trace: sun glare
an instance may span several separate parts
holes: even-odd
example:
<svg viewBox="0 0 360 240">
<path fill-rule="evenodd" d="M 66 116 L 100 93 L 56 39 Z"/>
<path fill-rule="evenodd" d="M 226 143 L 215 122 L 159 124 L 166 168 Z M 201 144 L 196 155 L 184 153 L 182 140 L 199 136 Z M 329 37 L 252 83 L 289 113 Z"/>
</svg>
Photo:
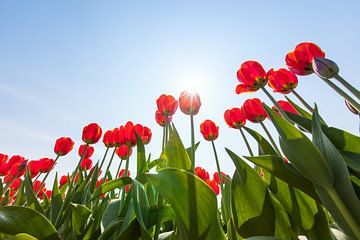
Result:
<svg viewBox="0 0 360 240">
<path fill-rule="evenodd" d="M 184 80 L 181 84 L 181 91 L 187 91 L 191 93 L 198 93 L 202 99 L 203 98 L 204 98 L 206 94 L 206 85 L 204 82 L 204 78 L 197 75 L 194 75 L 184 78 Z"/>
</svg>

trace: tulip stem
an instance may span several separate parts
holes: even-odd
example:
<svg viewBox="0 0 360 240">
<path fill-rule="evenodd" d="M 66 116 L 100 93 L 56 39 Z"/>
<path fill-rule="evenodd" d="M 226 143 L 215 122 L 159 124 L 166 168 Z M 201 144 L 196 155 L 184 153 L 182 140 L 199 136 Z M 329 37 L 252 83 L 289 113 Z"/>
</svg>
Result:
<svg viewBox="0 0 360 240">
<path fill-rule="evenodd" d="M 54 225 L 56 227 L 61 223 L 62 215 L 63 210 L 64 212 L 65 205 L 67 205 L 70 201 L 70 193 L 71 193 L 75 178 L 76 174 L 77 173 L 81 163 L 86 153 L 87 149 L 89 145 L 90 144 L 86 143 L 84 150 L 76 167 L 71 176 L 71 178 L 67 192 L 64 200 L 59 211 L 56 219 Z"/>
<path fill-rule="evenodd" d="M 275 150 L 278 154 L 280 157 L 281 155 L 281 153 L 276 144 L 270 133 L 266 127 L 263 122 L 260 122 L 260 124 L 268 137 Z"/>
<path fill-rule="evenodd" d="M 123 186 L 122 189 L 122 194 L 120 204 L 119 214 L 120 216 L 123 207 L 123 203 L 125 199 L 126 190 L 126 186 Z M 128 145 L 127 157 L 126 161 L 125 170 L 124 176 L 128 176 L 129 160 L 130 155 L 130 151 L 131 147 L 129 146 Z"/>
<path fill-rule="evenodd" d="M 42 186 L 45 182 L 47 178 L 50 173 L 51 169 L 52 170 L 56 163 L 59 158 L 59 155 L 57 155 L 54 161 L 49 170 L 46 174 L 44 178 L 39 186 L 39 187 L 36 192 L 35 195 L 37 195 L 40 190 Z"/>
<path fill-rule="evenodd" d="M 254 155 L 251 148 L 249 143 L 242 129 L 242 127 L 239 127 L 239 130 L 241 134 L 246 145 L 249 152 L 250 156 L 254 156 Z"/>
<path fill-rule="evenodd" d="M 120 177 L 118 176 L 121 168 L 122 162 L 123 164 L 123 159 L 121 159 L 121 160 L 116 173 L 115 178 L 116 178 Z M 125 175 L 124 174 L 124 176 L 125 176 Z"/>
<path fill-rule="evenodd" d="M 350 102 L 353 107 L 356 108 L 359 113 L 360 111 L 360 105 L 351 97 L 336 85 L 334 83 L 327 79 L 322 78 L 322 80 L 330 86 L 334 90 L 340 95 Z"/>
<path fill-rule="evenodd" d="M 191 164 L 192 162 L 191 168 L 191 172 L 194 173 L 195 165 L 195 143 L 194 124 L 194 120 L 192 112 L 190 115 L 191 127 Z"/>
<path fill-rule="evenodd" d="M 346 88 L 355 96 L 359 99 L 360 99 L 360 92 L 344 79 L 338 74 L 335 74 L 334 77 L 336 79 Z"/>
<path fill-rule="evenodd" d="M 104 181 L 102 182 L 105 182 L 107 178 L 108 173 L 114 157 L 117 147 L 116 145 L 114 148 L 114 150 L 112 154 L 109 162 L 106 169 L 104 176 Z"/>
<path fill-rule="evenodd" d="M 163 126 L 163 132 L 162 147 L 162 154 L 164 152 L 165 146 L 166 131 L 166 126 L 167 125 Z"/>
<path fill-rule="evenodd" d="M 279 105 L 277 102 L 265 88 L 266 87 L 261 87 L 261 88 L 267 96 L 272 102 L 278 110 L 280 114 L 281 115 L 282 115 L 284 119 L 285 119 L 291 123 L 293 124 L 293 121 L 288 117 L 284 111 Z"/>
<path fill-rule="evenodd" d="M 101 170 L 102 167 L 105 161 L 109 148 L 110 147 L 107 147 L 103 158 L 101 164 L 100 163 L 99 169 Z"/>
<path fill-rule="evenodd" d="M 312 113 L 313 112 L 313 108 L 300 96 L 293 88 L 292 92 L 305 107 Z"/>
</svg>

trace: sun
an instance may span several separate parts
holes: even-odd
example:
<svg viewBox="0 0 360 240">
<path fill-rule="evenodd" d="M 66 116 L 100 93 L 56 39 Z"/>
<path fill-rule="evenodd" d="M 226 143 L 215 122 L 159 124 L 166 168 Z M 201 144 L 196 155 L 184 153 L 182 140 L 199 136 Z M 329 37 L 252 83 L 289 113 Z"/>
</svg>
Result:
<svg viewBox="0 0 360 240">
<path fill-rule="evenodd" d="M 204 77 L 199 74 L 192 74 L 184 77 L 184 79 L 181 83 L 181 86 L 179 86 L 181 91 L 187 91 L 194 94 L 196 93 L 200 95 L 201 99 L 205 97 L 207 93 L 206 90 L 206 86 Z"/>
</svg>

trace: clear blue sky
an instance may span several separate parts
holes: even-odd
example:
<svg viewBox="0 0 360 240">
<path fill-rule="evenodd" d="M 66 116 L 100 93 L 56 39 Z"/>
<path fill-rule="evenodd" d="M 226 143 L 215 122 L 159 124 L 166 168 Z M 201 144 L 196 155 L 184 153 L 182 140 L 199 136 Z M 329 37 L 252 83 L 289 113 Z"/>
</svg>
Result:
<svg viewBox="0 0 360 240">
<path fill-rule="evenodd" d="M 147 125 L 153 129 L 153 139 L 147 148 L 156 157 L 160 154 L 161 129 L 154 121 L 155 99 L 164 92 L 178 97 L 180 92 L 194 84 L 201 94 L 203 105 L 195 120 L 197 139 L 201 141 L 198 125 L 207 118 L 213 119 L 220 127 L 220 136 L 216 143 L 224 170 L 231 175 L 234 168 L 230 158 L 225 154 L 224 147 L 228 147 L 240 155 L 248 155 L 238 131 L 228 128 L 222 119 L 225 109 L 241 105 L 247 98 L 258 97 L 269 103 L 261 93 L 235 95 L 237 81 L 235 73 L 242 62 L 251 59 L 259 60 L 266 69 L 284 67 L 284 56 L 300 42 L 311 41 L 316 43 L 340 66 L 342 76 L 359 88 L 360 22 L 358 18 L 360 1 L 163 1 L 1 1 L 0 6 L 0 152 L 8 154 L 20 154 L 32 160 L 47 156 L 54 157 L 53 148 L 55 139 L 61 136 L 70 136 L 76 140 L 76 151 L 60 160 L 56 169 L 63 174 L 74 168 L 78 159 L 76 152 L 79 145 L 83 126 L 91 122 L 98 122 L 105 130 L 119 126 L 129 120 Z M 330 125 L 344 128 L 358 134 L 358 118 L 347 111 L 341 98 L 316 77 L 299 77 L 298 91 L 309 102 L 317 102 L 321 113 Z M 197 154 L 198 164 L 213 172 L 215 165 L 210 143 L 202 141 Z M 186 145 L 190 144 L 189 119 L 179 111 L 174 117 L 174 121 Z M 101 159 L 104 149 L 103 144 L 97 144 L 93 160 Z M 256 124 L 248 123 L 250 127 L 260 130 Z M 130 167 L 135 170 L 135 160 L 131 161 Z M 273 94 L 278 99 L 283 99 L 281 94 Z M 271 128 L 269 120 L 266 124 Z"/>
</svg>

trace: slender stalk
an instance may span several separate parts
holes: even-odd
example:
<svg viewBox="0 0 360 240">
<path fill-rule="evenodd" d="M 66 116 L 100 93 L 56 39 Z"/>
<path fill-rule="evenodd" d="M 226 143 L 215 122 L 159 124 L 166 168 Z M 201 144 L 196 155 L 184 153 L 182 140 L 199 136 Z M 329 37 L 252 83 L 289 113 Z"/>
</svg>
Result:
<svg viewBox="0 0 360 240">
<path fill-rule="evenodd" d="M 99 169 L 100 171 L 105 161 L 109 148 L 110 147 L 107 147 L 103 158 L 99 167 Z"/>
<path fill-rule="evenodd" d="M 241 134 L 246 145 L 249 152 L 250 156 L 254 156 L 254 155 L 251 148 L 249 143 L 242 129 L 242 127 L 239 127 L 239 130 Z"/>
<path fill-rule="evenodd" d="M 116 173 L 115 178 L 119 178 L 118 177 L 123 161 L 123 159 L 121 159 L 121 160 Z M 126 175 L 125 174 L 125 176 L 126 176 Z"/>
<path fill-rule="evenodd" d="M 62 212 L 64 211 L 65 205 L 67 205 L 70 201 L 70 193 L 71 193 L 75 178 L 77 172 L 84 157 L 86 152 L 89 145 L 88 143 L 87 143 L 82 154 L 78 163 L 76 167 L 71 176 L 70 184 L 69 184 L 65 198 L 62 204 L 56 219 L 54 225 L 56 227 L 60 224 L 62 216 Z M 71 196 L 72 198 L 72 195 Z"/>
<path fill-rule="evenodd" d="M 278 110 L 280 114 L 281 115 L 282 115 L 284 119 L 285 119 L 291 123 L 293 123 L 293 121 L 288 117 L 284 111 L 279 105 L 277 102 L 265 88 L 265 87 L 260 88 L 262 89 L 267 96 L 272 102 Z"/>
<path fill-rule="evenodd" d="M 43 173 L 40 172 L 33 181 L 34 182 L 36 182 L 41 175 Z"/>
<path fill-rule="evenodd" d="M 263 122 L 260 122 L 260 124 L 268 137 L 271 143 L 275 149 L 275 150 L 279 155 L 280 157 L 281 155 L 281 153 L 276 144 L 270 133 L 266 127 Z"/>
<path fill-rule="evenodd" d="M 329 80 L 321 78 L 326 83 L 332 88 L 340 95 L 350 102 L 353 106 L 355 108 L 360 112 L 360 107 L 359 103 L 358 103 L 351 97 L 336 85 L 332 82 Z"/>
<path fill-rule="evenodd" d="M 190 115 L 191 127 L 191 164 L 192 162 L 191 168 L 191 172 L 194 173 L 195 165 L 195 138 L 194 134 L 195 136 L 194 125 L 194 121 L 193 114 Z"/>
<path fill-rule="evenodd" d="M 163 131 L 162 146 L 162 154 L 164 152 L 165 146 L 166 131 L 166 126 L 163 126 Z"/>
<path fill-rule="evenodd" d="M 46 174 L 40 185 L 35 194 L 36 196 L 40 190 L 42 186 L 45 182 L 47 178 L 50 173 L 51 169 L 52 170 L 56 163 L 59 158 L 59 155 L 57 155 L 52 165 L 51 166 L 51 167 L 47 173 Z"/>
<path fill-rule="evenodd" d="M 114 150 L 112 154 L 109 162 L 106 169 L 104 177 L 104 181 L 102 182 L 105 182 L 107 178 L 107 175 L 108 173 L 113 160 L 117 147 L 116 145 L 114 148 Z"/>
<path fill-rule="evenodd" d="M 121 212 L 122 211 L 123 205 L 125 198 L 126 190 L 126 186 L 123 186 L 122 189 L 122 194 L 120 203 L 119 216 Z M 125 168 L 125 172 L 124 176 L 127 176 L 128 175 L 129 161 L 130 150 L 131 148 L 132 147 L 128 146 L 127 156 Z"/>
<path fill-rule="evenodd" d="M 346 88 L 355 96 L 359 99 L 360 99 L 360 92 L 338 74 L 337 74 L 333 77 L 336 79 Z"/>
<path fill-rule="evenodd" d="M 305 107 L 311 112 L 313 112 L 313 108 L 300 96 L 293 88 L 292 92 Z"/>
</svg>

